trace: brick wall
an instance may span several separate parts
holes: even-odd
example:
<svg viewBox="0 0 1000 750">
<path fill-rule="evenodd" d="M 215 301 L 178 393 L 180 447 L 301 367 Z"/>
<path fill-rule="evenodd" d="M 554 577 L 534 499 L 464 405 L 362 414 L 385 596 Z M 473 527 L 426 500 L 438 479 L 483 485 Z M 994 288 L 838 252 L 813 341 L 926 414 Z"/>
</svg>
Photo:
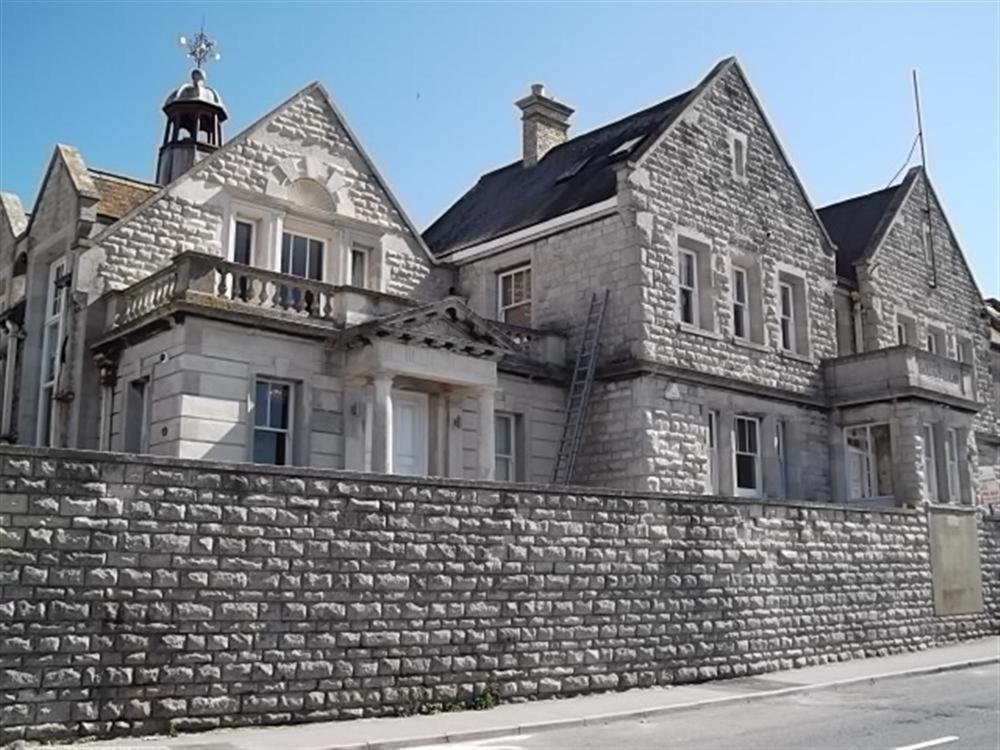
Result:
<svg viewBox="0 0 1000 750">
<path fill-rule="evenodd" d="M 739 676 L 981 636 L 997 630 L 1000 522 L 980 521 L 989 612 L 945 618 L 933 615 L 926 518 L 922 514 L 602 491 L 552 493 L 543 487 L 406 479 L 303 469 L 291 474 L 269 468 L 79 452 L 0 447 L 0 743 L 266 723 L 352 718 L 414 710 L 423 703 L 465 701 L 490 686 L 509 700 Z"/>
</svg>

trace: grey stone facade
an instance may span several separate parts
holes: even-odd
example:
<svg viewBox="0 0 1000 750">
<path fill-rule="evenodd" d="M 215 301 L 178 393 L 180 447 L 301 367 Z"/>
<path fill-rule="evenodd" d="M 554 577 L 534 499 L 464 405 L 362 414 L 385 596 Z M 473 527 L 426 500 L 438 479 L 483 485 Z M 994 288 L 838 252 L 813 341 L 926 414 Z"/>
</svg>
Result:
<svg viewBox="0 0 1000 750">
<path fill-rule="evenodd" d="M 305 87 L 166 186 L 159 186 L 110 221 L 94 215 L 93 201 L 104 200 L 77 151 L 60 146 L 29 226 L 5 197 L 0 247 L 0 280 L 22 289 L 0 314 L 20 321 L 0 356 L 12 362 L 13 392 L 4 408 L 16 424 L 6 439 L 65 447 L 125 449 L 173 457 L 245 460 L 252 457 L 255 380 L 271 378 L 291 387 L 296 403 L 289 464 L 336 469 L 372 468 L 393 445 L 389 394 L 400 390 L 428 403 L 416 433 L 427 444 L 418 473 L 466 478 L 491 476 L 494 412 L 510 420 L 516 477 L 537 482 L 550 475 L 560 438 L 560 411 L 591 293 L 610 292 L 595 385 L 574 480 L 578 484 L 646 490 L 911 506 L 934 500 L 975 504 L 988 474 L 1000 477 L 1000 407 L 980 295 L 936 198 L 931 203 L 937 286 L 918 253 L 925 178 L 911 172 L 854 280 L 839 275 L 837 251 L 737 61 L 728 58 L 686 93 L 586 135 L 566 138 L 571 110 L 538 91 L 523 102 L 528 129 L 523 160 L 493 172 L 529 182 L 570 153 L 565 170 L 505 230 L 442 252 L 416 231 L 321 84 Z M 43 322 L 50 266 L 61 257 L 72 271 L 62 326 L 59 379 L 52 436 L 40 435 Z M 891 437 L 892 489 L 857 496 L 847 436 L 870 424 L 884 425 Z M 498 325 L 501 276 L 525 265 L 531 272 L 528 325 Z M 281 259 L 285 231 L 322 241 L 319 279 L 288 272 Z M 422 305 L 455 299 L 428 329 L 392 331 L 394 345 L 379 349 L 380 325 Z M 737 419 L 755 425 L 754 488 L 740 486 L 735 455 Z M 680 258 L 690 251 L 698 262 L 695 320 L 681 321 Z M 896 352 L 896 312 L 918 310 L 910 351 Z M 745 336 L 736 329 L 734 272 L 746 275 Z M 254 225 L 249 262 L 235 262 L 236 223 Z M 938 353 L 917 352 L 929 324 L 942 327 Z M 126 442 L 127 424 L 140 413 L 144 440 Z M 489 194 L 487 219 L 514 195 Z M 589 152 L 577 140 L 608 147 L 595 167 Z M 368 253 L 364 273 L 352 272 L 357 247 Z M 621 131 L 617 148 L 593 135 Z M 574 194 L 590 170 L 603 176 Z M 142 388 L 145 410 L 126 404 Z M 947 493 L 931 491 L 944 475 L 952 485 Z M 882 369 L 892 366 L 895 378 L 881 386 Z M 15 257 L 27 260 L 16 275 Z"/>
<path fill-rule="evenodd" d="M 294 470 L 110 454 L 3 447 L 0 455 L 0 744 L 20 739 L 51 740 L 394 714 L 418 709 L 423 703 L 467 701 L 488 688 L 510 701 L 740 676 L 929 646 L 997 632 L 1000 601 L 1000 524 L 969 510 L 865 510 L 833 506 L 612 491 L 556 492 L 545 486 L 414 479 L 303 469 Z M 982 580 L 957 572 L 977 604 L 963 614 L 936 614 L 927 517 L 936 524 L 942 512 L 978 528 Z"/>
</svg>

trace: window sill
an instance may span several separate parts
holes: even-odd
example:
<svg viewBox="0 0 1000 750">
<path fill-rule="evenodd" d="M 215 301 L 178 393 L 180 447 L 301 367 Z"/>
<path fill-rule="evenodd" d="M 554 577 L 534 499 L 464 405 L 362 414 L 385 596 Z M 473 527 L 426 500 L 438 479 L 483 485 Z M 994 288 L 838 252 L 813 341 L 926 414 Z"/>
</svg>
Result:
<svg viewBox="0 0 1000 750">
<path fill-rule="evenodd" d="M 736 337 L 732 337 L 731 342 L 736 346 L 754 350 L 759 352 L 766 353 L 771 351 L 771 349 L 765 345 L 748 339 L 743 339 Z"/>
<path fill-rule="evenodd" d="M 680 331 L 720 341 L 723 340 L 723 336 L 717 332 L 712 330 L 702 328 L 698 326 L 682 322 L 677 322 L 677 329 Z"/>
<path fill-rule="evenodd" d="M 782 357 L 798 361 L 804 363 L 811 364 L 815 363 L 812 357 L 795 352 L 783 349 L 779 349 L 779 352 Z"/>
</svg>

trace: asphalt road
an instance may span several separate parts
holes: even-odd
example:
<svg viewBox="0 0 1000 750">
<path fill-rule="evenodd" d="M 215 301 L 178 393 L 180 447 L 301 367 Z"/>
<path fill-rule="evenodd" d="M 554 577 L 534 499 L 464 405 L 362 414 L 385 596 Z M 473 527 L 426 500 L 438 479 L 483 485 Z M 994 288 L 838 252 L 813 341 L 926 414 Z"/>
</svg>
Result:
<svg viewBox="0 0 1000 750">
<path fill-rule="evenodd" d="M 931 750 L 1000 750 L 1000 665 L 995 665 L 827 690 L 819 690 L 743 704 L 702 708 L 641 720 L 616 722 L 594 726 L 440 746 L 452 750 Z"/>
</svg>

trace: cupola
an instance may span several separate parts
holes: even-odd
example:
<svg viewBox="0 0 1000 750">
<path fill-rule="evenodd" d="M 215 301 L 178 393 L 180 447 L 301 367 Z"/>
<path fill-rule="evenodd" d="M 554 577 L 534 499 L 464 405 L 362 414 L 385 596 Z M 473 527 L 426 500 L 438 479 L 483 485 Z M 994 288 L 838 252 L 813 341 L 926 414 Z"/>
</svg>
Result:
<svg viewBox="0 0 1000 750">
<path fill-rule="evenodd" d="M 190 41 L 181 36 L 181 43 L 188 47 L 188 55 L 196 61 L 197 67 L 191 71 L 190 79 L 168 95 L 162 108 L 167 120 L 162 144 L 159 151 L 156 175 L 156 182 L 161 185 L 168 184 L 198 161 L 216 150 L 223 142 L 222 124 L 229 117 L 219 93 L 206 82 L 203 66 L 208 59 L 219 59 L 218 54 L 214 52 L 214 43 L 205 36 L 202 31 Z"/>
</svg>

